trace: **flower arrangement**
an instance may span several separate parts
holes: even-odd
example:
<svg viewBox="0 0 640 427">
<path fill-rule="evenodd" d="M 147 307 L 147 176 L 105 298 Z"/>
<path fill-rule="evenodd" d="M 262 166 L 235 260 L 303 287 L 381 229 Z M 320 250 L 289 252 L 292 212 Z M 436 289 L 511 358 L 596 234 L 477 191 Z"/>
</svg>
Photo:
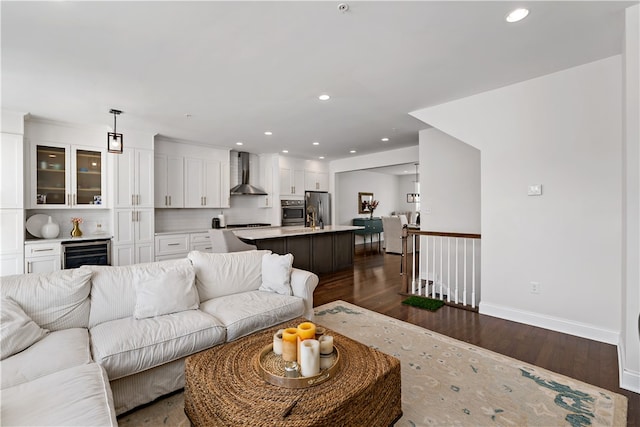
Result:
<svg viewBox="0 0 640 427">
<path fill-rule="evenodd" d="M 76 223 L 81 224 L 83 221 L 84 220 L 80 217 L 72 217 L 71 220 L 72 223 Z"/>
<path fill-rule="evenodd" d="M 378 207 L 379 203 L 379 201 L 377 200 L 373 200 L 371 201 L 367 201 L 365 202 L 367 210 L 368 210 L 370 214 L 370 218 L 373 218 L 373 214 L 375 209 Z"/>
</svg>

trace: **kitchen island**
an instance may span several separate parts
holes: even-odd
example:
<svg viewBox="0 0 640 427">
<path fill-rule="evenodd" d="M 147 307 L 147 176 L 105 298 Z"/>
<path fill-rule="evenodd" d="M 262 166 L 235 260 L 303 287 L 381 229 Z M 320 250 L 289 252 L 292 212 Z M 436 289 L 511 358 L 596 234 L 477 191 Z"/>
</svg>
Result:
<svg viewBox="0 0 640 427">
<path fill-rule="evenodd" d="M 299 226 L 292 226 L 261 228 L 243 229 L 233 230 L 234 234 L 247 243 L 255 245 L 260 249 L 267 249 L 278 254 L 292 253 L 294 257 L 293 266 L 319 274 L 329 273 L 352 267 L 354 254 L 354 231 L 364 227 L 353 226 L 327 225 L 323 229 Z"/>
</svg>

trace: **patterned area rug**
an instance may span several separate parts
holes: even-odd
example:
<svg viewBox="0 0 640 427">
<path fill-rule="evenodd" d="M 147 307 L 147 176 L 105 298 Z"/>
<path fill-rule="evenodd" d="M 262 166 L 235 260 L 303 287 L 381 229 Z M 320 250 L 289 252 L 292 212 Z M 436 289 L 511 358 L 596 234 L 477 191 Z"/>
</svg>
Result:
<svg viewBox="0 0 640 427">
<path fill-rule="evenodd" d="M 402 372 L 402 396 L 403 416 L 396 425 L 403 426 L 459 425 L 468 426 L 626 426 L 627 401 L 626 397 L 445 336 L 414 325 L 391 318 L 342 301 L 336 301 L 316 308 L 315 322 L 400 359 Z M 119 427 L 168 425 L 177 426 L 189 426 L 184 411 L 183 393 L 177 393 L 119 418 Z"/>
</svg>

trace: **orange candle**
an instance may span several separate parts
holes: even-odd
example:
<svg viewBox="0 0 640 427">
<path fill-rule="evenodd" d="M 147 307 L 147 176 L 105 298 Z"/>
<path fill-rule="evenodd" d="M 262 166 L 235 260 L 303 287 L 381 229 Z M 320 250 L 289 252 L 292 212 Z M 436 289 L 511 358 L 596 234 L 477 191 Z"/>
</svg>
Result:
<svg viewBox="0 0 640 427">
<path fill-rule="evenodd" d="M 298 330 L 295 328 L 286 328 L 282 333 L 282 354 L 283 360 L 288 361 L 297 361 L 297 344 Z"/>
<path fill-rule="evenodd" d="M 306 339 L 315 339 L 316 325 L 310 322 L 305 322 L 300 324 L 299 323 L 297 330 L 298 335 L 303 342 Z"/>
<path fill-rule="evenodd" d="M 311 322 L 304 322 L 299 324 L 297 328 L 297 336 L 298 340 L 297 351 L 297 362 L 301 364 L 301 345 L 302 341 L 309 339 L 315 339 L 316 326 Z"/>
</svg>

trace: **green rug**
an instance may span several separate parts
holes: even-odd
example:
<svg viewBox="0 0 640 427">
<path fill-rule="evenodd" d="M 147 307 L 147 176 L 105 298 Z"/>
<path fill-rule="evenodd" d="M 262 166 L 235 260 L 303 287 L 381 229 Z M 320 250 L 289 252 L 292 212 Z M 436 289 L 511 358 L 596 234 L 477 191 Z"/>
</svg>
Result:
<svg viewBox="0 0 640 427">
<path fill-rule="evenodd" d="M 342 301 L 336 301 L 316 308 L 314 322 L 398 358 L 401 362 L 403 415 L 395 426 L 575 426 L 626 426 L 627 397 L 472 345 L 390 317 L 382 315 Z M 168 425 L 175 426 L 190 426 L 184 412 L 183 392 L 179 392 L 117 419 L 120 427 Z"/>
<path fill-rule="evenodd" d="M 402 304 L 408 305 L 424 309 L 431 311 L 435 311 L 445 305 L 443 301 L 435 299 L 424 297 L 412 296 L 402 301 Z"/>
</svg>

